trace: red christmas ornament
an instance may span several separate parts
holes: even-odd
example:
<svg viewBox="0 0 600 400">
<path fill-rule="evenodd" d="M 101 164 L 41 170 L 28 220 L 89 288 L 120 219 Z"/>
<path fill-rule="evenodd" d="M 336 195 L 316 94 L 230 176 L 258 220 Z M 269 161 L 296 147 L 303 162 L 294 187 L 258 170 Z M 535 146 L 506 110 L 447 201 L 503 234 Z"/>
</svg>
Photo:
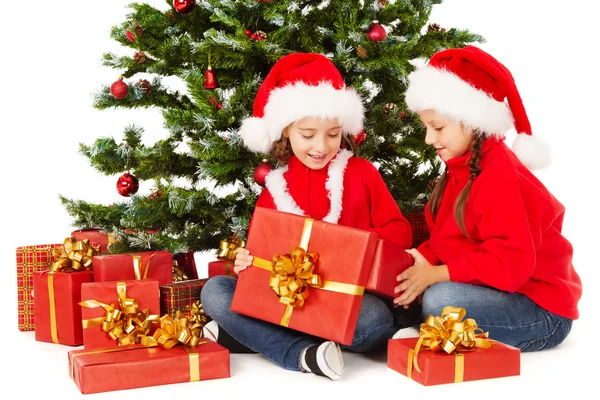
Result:
<svg viewBox="0 0 600 400">
<path fill-rule="evenodd" d="M 257 35 L 254 33 L 253 32 L 250 36 L 250 37 L 252 40 L 256 40 L 257 39 Z"/>
<path fill-rule="evenodd" d="M 368 31 L 368 38 L 373 41 L 382 41 L 385 39 L 387 35 L 385 29 L 381 26 L 377 20 L 374 20 Z"/>
<path fill-rule="evenodd" d="M 406 116 L 405 112 L 401 112 L 399 115 L 400 118 L 402 119 Z"/>
<path fill-rule="evenodd" d="M 265 180 L 268 173 L 273 170 L 273 168 L 267 159 L 263 159 L 261 164 L 260 164 L 255 168 L 254 173 L 254 178 L 255 182 L 261 186 L 265 187 Z"/>
<path fill-rule="evenodd" d="M 182 14 L 187 14 L 194 10 L 195 4 L 195 0 L 173 0 L 173 6 L 176 10 L 178 12 Z"/>
<path fill-rule="evenodd" d="M 216 108 L 218 109 L 216 110 L 221 110 L 223 106 L 222 103 L 218 103 L 220 104 L 217 104 Z"/>
<path fill-rule="evenodd" d="M 135 33 L 128 29 L 127 31 L 126 29 L 126 36 L 129 41 L 133 43 L 134 42 L 136 41 L 136 37 Z"/>
<path fill-rule="evenodd" d="M 248 29 L 245 30 L 245 35 L 248 36 L 250 36 L 252 32 Z"/>
<path fill-rule="evenodd" d="M 124 82 L 122 77 L 119 77 L 119 80 L 113 83 L 110 88 L 110 92 L 113 97 L 117 99 L 122 99 L 126 97 L 128 93 L 128 85 Z"/>
<path fill-rule="evenodd" d="M 137 178 L 133 175 L 126 171 L 123 175 L 119 177 L 116 185 L 118 193 L 124 197 L 128 197 L 137 192 L 139 187 L 139 183 Z"/>
<path fill-rule="evenodd" d="M 205 74 L 205 79 L 204 88 L 207 89 L 215 89 L 219 87 L 219 85 L 217 81 L 215 72 L 214 72 L 210 66 L 209 66 Z"/>
<path fill-rule="evenodd" d="M 355 135 L 354 136 L 354 141 L 357 145 L 361 145 L 365 140 L 366 138 L 366 134 L 364 130 L 363 130 Z"/>
<path fill-rule="evenodd" d="M 134 26 L 135 32 L 134 32 L 130 29 L 126 29 L 126 36 L 129 41 L 133 43 L 139 40 L 143 37 L 143 31 L 139 25 Z"/>
</svg>

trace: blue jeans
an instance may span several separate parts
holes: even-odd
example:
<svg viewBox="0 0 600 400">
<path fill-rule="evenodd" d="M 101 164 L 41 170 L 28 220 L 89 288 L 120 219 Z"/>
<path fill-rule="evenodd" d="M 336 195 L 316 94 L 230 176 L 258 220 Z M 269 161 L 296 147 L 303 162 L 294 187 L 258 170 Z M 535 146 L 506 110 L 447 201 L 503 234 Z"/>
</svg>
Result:
<svg viewBox="0 0 600 400">
<path fill-rule="evenodd" d="M 324 342 L 324 340 L 310 335 L 233 312 L 230 308 L 237 279 L 225 276 L 216 276 L 207 281 L 201 292 L 201 301 L 205 312 L 236 340 L 250 349 L 263 355 L 284 369 L 300 371 L 300 355 L 303 349 Z M 395 313 L 379 298 L 367 292 L 364 296 L 352 344 L 340 347 L 357 352 L 365 352 L 384 347 L 397 328 L 395 323 Z M 396 320 L 403 321 L 402 316 L 398 316 Z"/>
<path fill-rule="evenodd" d="M 536 304 L 526 296 L 518 293 L 510 293 L 483 286 L 451 282 L 442 282 L 429 287 L 423 294 L 422 311 L 424 319 L 429 315 L 439 315 L 445 306 L 461 307 L 466 309 L 466 318 L 473 318 L 484 332 L 489 332 L 489 337 L 518 348 L 523 352 L 547 349 L 557 346 L 565 339 L 571 330 L 572 320 L 557 315 L 547 311 Z"/>
</svg>

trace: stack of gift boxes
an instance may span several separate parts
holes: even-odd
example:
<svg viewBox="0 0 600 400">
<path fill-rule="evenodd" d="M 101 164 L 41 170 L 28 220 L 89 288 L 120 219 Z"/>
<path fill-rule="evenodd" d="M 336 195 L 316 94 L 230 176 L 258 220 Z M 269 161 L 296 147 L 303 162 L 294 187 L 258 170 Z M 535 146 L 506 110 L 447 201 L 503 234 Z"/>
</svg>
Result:
<svg viewBox="0 0 600 400">
<path fill-rule="evenodd" d="M 75 234 L 61 245 L 31 246 L 17 249 L 17 261 L 19 292 L 19 330 L 36 330 L 36 340 L 85 347 L 69 352 L 69 372 L 83 394 L 171 383 L 229 377 L 229 354 L 227 350 L 202 336 L 202 326 L 208 321 L 200 305 L 200 294 L 206 279 L 198 279 L 192 252 L 177 255 L 175 263 L 170 252 L 160 251 L 125 254 L 106 254 L 107 237 L 92 231 Z M 246 244 L 236 236 L 222 240 L 217 260 L 208 264 L 208 276 L 233 275 L 233 263 L 237 249 L 245 246 L 254 257 L 253 265 L 239 276 L 231 307 L 232 311 L 343 344 L 351 344 L 365 290 L 389 299 L 395 296 L 396 276 L 413 263 L 412 257 L 397 245 L 378 238 L 375 233 L 257 207 L 254 213 Z M 388 346 L 388 366 L 417 382 L 427 385 L 514 375 L 519 375 L 520 355 L 519 350 L 491 340 L 482 333 L 468 335 L 477 339 L 469 343 L 459 331 L 460 341 L 453 346 L 441 345 L 454 324 L 463 327 L 464 310 L 443 314 L 421 325 L 422 339 L 393 339 Z M 119 376 L 133 363 L 149 371 L 165 371 L 160 374 L 139 372 L 139 379 L 126 381 L 106 379 L 107 375 Z M 436 337 L 432 329 L 444 325 Z"/>
</svg>

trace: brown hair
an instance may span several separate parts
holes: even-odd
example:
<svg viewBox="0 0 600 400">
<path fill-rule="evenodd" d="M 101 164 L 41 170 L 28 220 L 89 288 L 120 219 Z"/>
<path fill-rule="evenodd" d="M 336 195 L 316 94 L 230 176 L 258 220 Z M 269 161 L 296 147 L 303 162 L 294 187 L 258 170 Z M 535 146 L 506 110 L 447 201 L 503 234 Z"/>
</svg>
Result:
<svg viewBox="0 0 600 400">
<path fill-rule="evenodd" d="M 480 132 L 474 132 L 474 141 L 471 150 L 471 155 L 469 161 L 470 175 L 470 179 L 457 198 L 454 207 L 454 217 L 460 230 L 470 239 L 471 238 L 466 229 L 464 218 L 466 205 L 472 185 L 472 183 L 481 172 L 479 164 L 481 156 L 481 150 L 483 142 L 485 138 Z M 435 219 L 439 210 L 442 197 L 447 181 L 447 169 L 446 169 L 433 188 L 429 203 L 432 216 Z"/>
<path fill-rule="evenodd" d="M 293 153 L 290 143 L 289 138 L 284 136 L 282 131 L 282 135 L 280 139 L 273 143 L 270 150 L 270 155 L 272 159 L 276 161 L 280 164 L 287 164 L 289 160 Z M 342 134 L 342 139 L 340 147 L 341 148 L 349 150 L 355 155 L 358 155 L 358 146 L 350 135 Z"/>
</svg>

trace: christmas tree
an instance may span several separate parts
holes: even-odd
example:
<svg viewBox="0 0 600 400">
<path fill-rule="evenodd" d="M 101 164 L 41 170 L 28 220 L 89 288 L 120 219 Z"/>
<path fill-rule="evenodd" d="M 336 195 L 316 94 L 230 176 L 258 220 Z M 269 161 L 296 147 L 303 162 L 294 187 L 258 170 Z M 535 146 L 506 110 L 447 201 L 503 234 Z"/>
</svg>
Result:
<svg viewBox="0 0 600 400">
<path fill-rule="evenodd" d="M 133 125 L 126 127 L 121 139 L 99 137 L 93 145 L 80 144 L 80 151 L 100 173 L 119 176 L 118 191 L 126 197 L 122 203 L 104 205 L 60 198 L 78 228 L 95 228 L 114 233 L 120 239 L 110 248 L 114 252 L 154 249 L 176 252 L 218 249 L 219 241 L 234 233 L 244 237 L 265 173 L 278 161 L 246 150 L 237 134 L 241 121 L 252 113 L 253 100 L 261 82 L 278 59 L 291 52 L 314 52 L 326 55 L 340 70 L 347 85 L 356 89 L 363 97 L 366 110 L 365 131 L 354 138 L 361 156 L 376 164 L 403 213 L 409 214 L 422 209 L 430 193 L 429 185 L 440 174 L 440 164 L 433 149 L 424 143 L 424 131 L 417 116 L 406 110 L 403 99 L 409 73 L 415 69 L 415 60 L 426 59 L 439 50 L 450 47 L 461 47 L 484 39 L 468 31 L 441 27 L 428 21 L 432 7 L 441 1 L 417 0 L 388 1 L 218 0 L 167 0 L 168 7 L 162 11 L 143 3 L 132 4 L 125 22 L 112 28 L 111 38 L 129 49 L 131 55 L 120 57 L 105 53 L 102 63 L 117 70 L 120 78 L 97 93 L 94 104 L 97 109 L 155 107 L 161 110 L 168 136 L 150 146 L 142 144 L 143 129 Z M 171 91 L 162 81 L 169 77 L 180 77 L 187 90 Z M 151 193 L 136 193 L 138 180 L 150 180 L 155 183 Z M 152 81 L 135 78 L 141 73 L 152 74 Z"/>
</svg>

